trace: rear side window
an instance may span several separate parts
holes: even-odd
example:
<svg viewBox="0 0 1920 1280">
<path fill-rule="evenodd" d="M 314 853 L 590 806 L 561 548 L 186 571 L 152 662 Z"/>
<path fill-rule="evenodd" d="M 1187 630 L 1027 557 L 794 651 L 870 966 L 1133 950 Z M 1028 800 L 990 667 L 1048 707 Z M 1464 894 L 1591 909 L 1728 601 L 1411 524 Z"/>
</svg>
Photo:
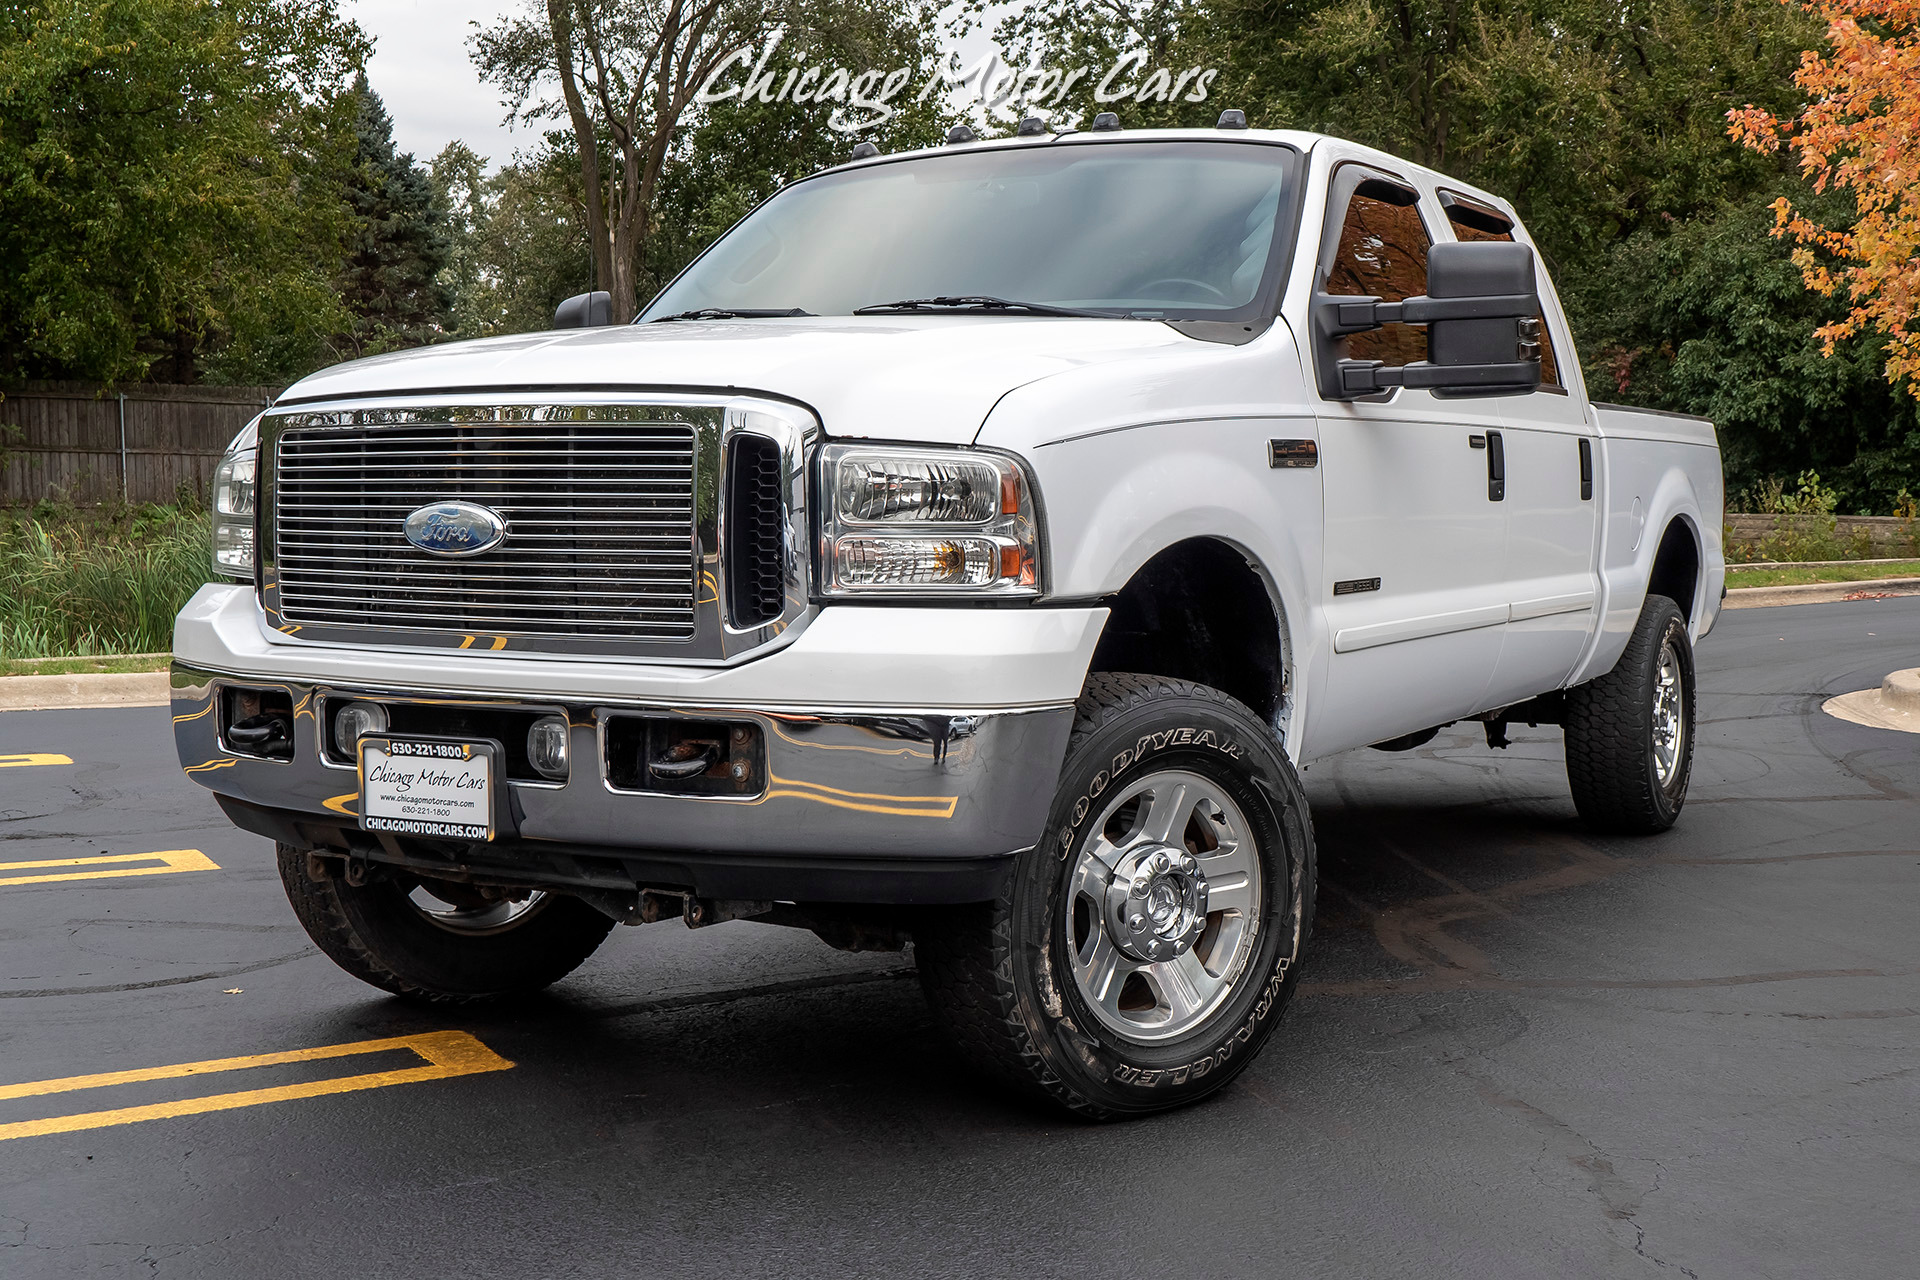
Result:
<svg viewBox="0 0 1920 1280">
<path fill-rule="evenodd" d="M 1513 242 L 1512 221 L 1498 211 L 1443 193 L 1443 202 L 1455 240 L 1463 242 L 1490 241 Z M 1557 374 L 1557 365 L 1550 331 L 1542 315 L 1539 319 L 1542 386 L 1562 386 Z"/>
<path fill-rule="evenodd" d="M 1335 256 L 1328 269 L 1327 292 L 1336 296 L 1376 296 L 1391 303 L 1426 293 L 1428 251 L 1432 243 L 1416 205 L 1401 206 L 1356 192 L 1348 202 Z M 1350 358 L 1381 361 L 1391 367 L 1425 359 L 1428 351 L 1424 327 L 1392 324 L 1374 331 L 1353 335 L 1347 339 Z"/>
</svg>

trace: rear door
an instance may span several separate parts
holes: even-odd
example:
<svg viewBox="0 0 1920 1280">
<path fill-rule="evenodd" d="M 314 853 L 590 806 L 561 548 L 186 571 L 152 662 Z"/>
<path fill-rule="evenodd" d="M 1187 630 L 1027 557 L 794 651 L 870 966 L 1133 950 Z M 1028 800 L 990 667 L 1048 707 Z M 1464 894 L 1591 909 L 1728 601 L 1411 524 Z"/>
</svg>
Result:
<svg viewBox="0 0 1920 1280">
<path fill-rule="evenodd" d="M 1496 400 L 1435 398 L 1429 391 L 1402 388 L 1362 400 L 1327 399 L 1316 384 L 1325 507 L 1325 571 L 1321 586 L 1332 648 L 1325 694 L 1310 723 L 1308 751 L 1312 756 L 1387 739 L 1481 710 L 1496 666 L 1509 604 L 1506 573 L 1507 507 L 1490 479 L 1501 455 L 1505 423 Z M 1315 271 L 1328 294 L 1398 300 L 1425 293 L 1427 251 L 1435 235 L 1417 190 L 1399 175 L 1356 159 L 1341 159 L 1329 177 L 1327 214 Z M 1348 356 L 1399 365 L 1426 358 L 1426 332 L 1418 326 L 1394 325 L 1345 339 Z M 1312 343 L 1310 324 L 1300 332 Z"/>
<path fill-rule="evenodd" d="M 1544 267 L 1537 272 L 1544 313 L 1540 319 L 1541 385 L 1532 394 L 1493 399 L 1503 419 L 1507 476 L 1506 589 L 1512 610 L 1486 706 L 1497 706 L 1560 687 L 1569 676 L 1591 632 L 1596 615 L 1597 447 L 1582 395 L 1566 384 L 1579 374 L 1566 366 L 1573 351 Z M 1513 241 L 1514 219 L 1482 200 L 1442 188 L 1437 194 L 1449 235 L 1460 241 Z"/>
</svg>

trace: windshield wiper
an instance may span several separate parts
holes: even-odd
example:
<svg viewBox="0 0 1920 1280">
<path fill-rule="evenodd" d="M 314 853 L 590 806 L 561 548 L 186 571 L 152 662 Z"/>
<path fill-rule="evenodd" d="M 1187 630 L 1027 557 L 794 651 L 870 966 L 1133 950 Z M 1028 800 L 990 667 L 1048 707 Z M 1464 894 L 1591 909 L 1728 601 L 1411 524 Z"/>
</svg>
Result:
<svg viewBox="0 0 1920 1280">
<path fill-rule="evenodd" d="M 762 308 L 722 308 L 708 307 L 657 317 L 648 323 L 688 320 L 753 318 L 781 318 L 808 316 L 815 314 L 799 308 L 774 309 Z"/>
<path fill-rule="evenodd" d="M 974 309 L 992 311 L 1018 311 L 1039 315 L 1112 319 L 1121 317 L 1109 312 L 1103 312 L 1006 299 L 987 295 L 959 295 L 908 299 L 862 307 L 854 310 L 855 315 L 878 314 L 905 311 L 943 309 Z"/>
</svg>

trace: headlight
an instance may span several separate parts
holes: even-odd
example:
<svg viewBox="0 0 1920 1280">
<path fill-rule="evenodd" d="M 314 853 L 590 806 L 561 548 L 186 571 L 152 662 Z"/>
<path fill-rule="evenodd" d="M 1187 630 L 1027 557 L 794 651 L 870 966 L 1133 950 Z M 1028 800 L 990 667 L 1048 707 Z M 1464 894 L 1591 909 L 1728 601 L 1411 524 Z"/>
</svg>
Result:
<svg viewBox="0 0 1920 1280">
<path fill-rule="evenodd" d="M 212 565 L 215 575 L 251 581 L 255 573 L 254 532 L 256 449 L 245 449 L 227 453 L 217 466 L 212 486 L 213 512 Z"/>
<path fill-rule="evenodd" d="M 1024 468 L 1014 459 L 982 452 L 834 444 L 822 448 L 819 459 L 819 564 L 816 579 L 824 595 L 959 593 L 1002 596 L 1035 596 L 1041 592 L 1040 533 L 1032 489 Z"/>
</svg>

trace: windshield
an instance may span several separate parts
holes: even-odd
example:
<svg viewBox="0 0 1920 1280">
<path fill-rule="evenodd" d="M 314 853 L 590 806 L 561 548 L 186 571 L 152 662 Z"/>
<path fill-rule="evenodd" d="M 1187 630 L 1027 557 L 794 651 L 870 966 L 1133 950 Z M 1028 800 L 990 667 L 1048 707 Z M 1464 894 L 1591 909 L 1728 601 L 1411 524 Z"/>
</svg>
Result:
<svg viewBox="0 0 1920 1280">
<path fill-rule="evenodd" d="M 734 228 L 652 301 L 640 321 L 707 309 L 836 315 L 907 299 L 979 296 L 1146 318 L 1244 320 L 1261 294 L 1296 153 L 1281 146 L 1196 141 L 1046 145 L 933 155 L 822 175 L 781 191 Z"/>
</svg>

